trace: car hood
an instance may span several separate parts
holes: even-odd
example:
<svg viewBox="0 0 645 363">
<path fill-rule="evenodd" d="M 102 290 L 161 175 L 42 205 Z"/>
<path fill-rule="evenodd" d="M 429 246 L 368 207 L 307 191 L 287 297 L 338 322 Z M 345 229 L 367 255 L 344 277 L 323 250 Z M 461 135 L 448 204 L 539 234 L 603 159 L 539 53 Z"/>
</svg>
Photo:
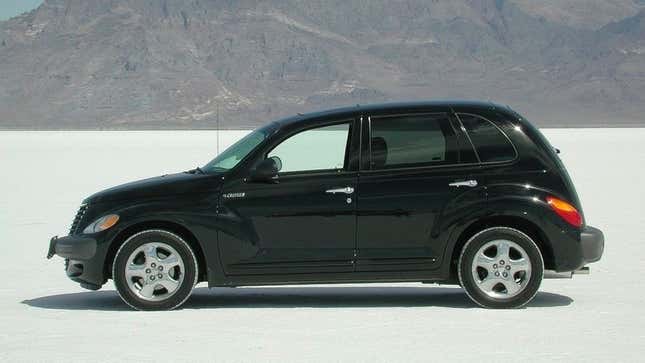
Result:
<svg viewBox="0 0 645 363">
<path fill-rule="evenodd" d="M 165 197 L 183 194 L 205 192 L 209 190 L 217 189 L 220 185 L 222 180 L 220 175 L 191 173 L 184 172 L 153 177 L 116 186 L 96 193 L 85 199 L 84 203 L 94 203 L 109 202 L 121 200 L 135 200 L 151 198 Z"/>
</svg>

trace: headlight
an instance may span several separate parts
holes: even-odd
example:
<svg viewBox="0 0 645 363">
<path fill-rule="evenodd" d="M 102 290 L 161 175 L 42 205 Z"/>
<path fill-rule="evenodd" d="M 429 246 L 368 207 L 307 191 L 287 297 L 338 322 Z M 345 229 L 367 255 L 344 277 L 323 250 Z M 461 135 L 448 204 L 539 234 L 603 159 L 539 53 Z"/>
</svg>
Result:
<svg viewBox="0 0 645 363">
<path fill-rule="evenodd" d="M 88 234 L 100 232 L 108 229 L 115 225 L 119 221 L 119 216 L 115 214 L 112 214 L 101 217 L 86 227 L 83 232 L 84 234 Z"/>
</svg>

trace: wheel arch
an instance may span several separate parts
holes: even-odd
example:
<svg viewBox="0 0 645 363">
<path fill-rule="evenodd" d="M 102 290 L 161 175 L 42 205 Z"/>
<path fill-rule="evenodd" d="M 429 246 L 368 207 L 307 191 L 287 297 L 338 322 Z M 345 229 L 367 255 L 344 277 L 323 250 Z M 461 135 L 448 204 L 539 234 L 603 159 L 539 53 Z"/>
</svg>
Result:
<svg viewBox="0 0 645 363">
<path fill-rule="evenodd" d="M 135 223 L 127 227 L 118 233 L 113 239 L 108 249 L 104 263 L 104 275 L 106 279 L 112 278 L 112 265 L 118 250 L 129 237 L 137 233 L 148 230 L 155 229 L 165 230 L 172 233 L 176 234 L 189 244 L 197 259 L 198 267 L 198 281 L 208 281 L 206 260 L 204 252 L 198 240 L 192 232 L 187 228 L 179 223 L 163 220 L 150 220 Z"/>
<path fill-rule="evenodd" d="M 526 234 L 537 244 L 544 261 L 545 269 L 550 269 L 554 268 L 555 264 L 554 252 L 551 246 L 551 242 L 543 231 L 537 224 L 526 218 L 510 215 L 501 215 L 483 218 L 473 222 L 464 229 L 457 237 L 450 252 L 449 267 L 448 276 L 451 281 L 457 278 L 457 263 L 462 249 L 468 240 L 477 233 L 485 229 L 493 227 L 506 227 L 516 229 Z"/>
</svg>

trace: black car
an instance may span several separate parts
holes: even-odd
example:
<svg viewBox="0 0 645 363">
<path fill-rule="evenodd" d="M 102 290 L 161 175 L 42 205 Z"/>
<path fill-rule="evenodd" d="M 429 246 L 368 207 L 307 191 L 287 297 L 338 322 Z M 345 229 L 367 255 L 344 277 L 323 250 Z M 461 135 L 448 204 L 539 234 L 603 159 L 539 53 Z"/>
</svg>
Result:
<svg viewBox="0 0 645 363">
<path fill-rule="evenodd" d="M 521 307 L 533 298 L 547 273 L 571 275 L 574 271 L 588 271 L 585 264 L 600 260 L 604 246 L 603 232 L 586 224 L 578 197 L 558 153 L 535 127 L 509 108 L 486 102 L 426 102 L 351 107 L 287 118 L 256 129 L 201 168 L 126 184 L 99 192 L 84 200 L 73 222 L 69 236 L 50 240 L 48 258 L 56 254 L 65 259 L 67 276 L 87 289 L 98 289 L 111 278 L 124 301 L 137 310 L 174 309 L 186 301 L 197 282 L 206 281 L 210 287 L 328 283 L 411 282 L 460 284 L 474 302 L 484 307 L 505 308 Z"/>
</svg>

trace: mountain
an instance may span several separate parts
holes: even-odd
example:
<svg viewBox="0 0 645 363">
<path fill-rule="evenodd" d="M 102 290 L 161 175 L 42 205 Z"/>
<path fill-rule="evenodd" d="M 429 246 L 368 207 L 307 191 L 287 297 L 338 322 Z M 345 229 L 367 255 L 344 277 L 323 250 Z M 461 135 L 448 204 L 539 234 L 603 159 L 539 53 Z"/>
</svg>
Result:
<svg viewBox="0 0 645 363">
<path fill-rule="evenodd" d="M 551 22 L 565 24 L 572 27 L 582 29 L 591 29 L 596 30 L 609 23 L 619 21 L 625 18 L 636 15 L 639 11 L 645 8 L 645 0 L 531 0 L 509 0 L 518 5 L 524 11 L 532 16 L 541 17 Z"/>
<path fill-rule="evenodd" d="M 0 127 L 25 129 L 166 128 L 213 128 L 219 119 L 223 128 L 252 126 L 295 113 L 357 103 L 444 98 L 488 99 L 508 104 L 542 126 L 643 125 L 645 106 L 645 13 L 638 1 L 618 0 L 609 3 L 625 5 L 625 11 L 585 18 L 584 27 L 548 9 L 560 5 L 563 13 L 581 0 L 531 2 L 520 0 L 164 0 L 46 0 L 37 10 L 0 23 Z"/>
</svg>

